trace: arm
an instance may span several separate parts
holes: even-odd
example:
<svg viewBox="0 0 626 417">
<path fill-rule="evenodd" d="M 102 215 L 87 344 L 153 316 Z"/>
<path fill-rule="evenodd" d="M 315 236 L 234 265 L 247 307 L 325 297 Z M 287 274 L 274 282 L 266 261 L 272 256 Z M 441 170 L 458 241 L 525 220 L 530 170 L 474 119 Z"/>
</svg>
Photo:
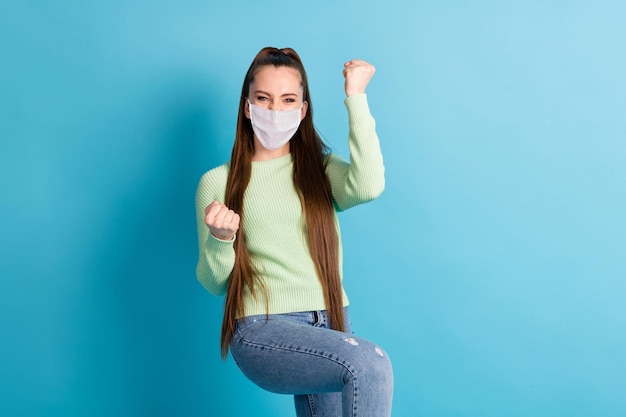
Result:
<svg viewBox="0 0 626 417">
<path fill-rule="evenodd" d="M 229 277 L 234 265 L 235 259 L 233 244 L 235 238 L 227 239 L 219 239 L 211 233 L 207 224 L 208 210 L 214 201 L 223 197 L 227 172 L 223 167 L 219 167 L 214 170 L 208 172 L 201 179 L 196 194 L 196 215 L 198 235 L 199 255 L 196 271 L 197 279 L 208 291 L 216 295 L 223 295 L 226 291 Z"/>
<path fill-rule="evenodd" d="M 345 90 L 347 96 L 345 104 L 348 111 L 349 127 L 349 143 L 350 159 L 349 163 L 335 155 L 331 155 L 327 168 L 327 174 L 329 178 L 334 199 L 339 211 L 376 199 L 382 192 L 385 184 L 383 159 L 373 117 L 371 116 L 365 92 L 366 87 L 375 71 L 373 66 L 363 61 L 354 60 L 345 64 L 344 75 L 346 79 Z"/>
</svg>

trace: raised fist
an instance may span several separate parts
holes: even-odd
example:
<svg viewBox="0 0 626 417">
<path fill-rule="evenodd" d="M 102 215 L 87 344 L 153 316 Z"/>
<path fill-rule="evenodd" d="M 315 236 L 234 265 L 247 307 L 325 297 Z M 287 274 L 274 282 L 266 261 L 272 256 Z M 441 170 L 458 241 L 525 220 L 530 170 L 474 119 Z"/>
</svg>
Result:
<svg viewBox="0 0 626 417">
<path fill-rule="evenodd" d="M 365 93 L 366 87 L 373 76 L 375 72 L 375 67 L 363 60 L 352 60 L 344 64 L 343 74 L 345 79 L 345 90 L 346 96 Z"/>
<path fill-rule="evenodd" d="M 205 223 L 214 237 L 223 240 L 232 240 L 234 237 L 239 227 L 240 220 L 240 216 L 226 206 L 217 201 L 214 201 L 205 208 Z"/>
</svg>

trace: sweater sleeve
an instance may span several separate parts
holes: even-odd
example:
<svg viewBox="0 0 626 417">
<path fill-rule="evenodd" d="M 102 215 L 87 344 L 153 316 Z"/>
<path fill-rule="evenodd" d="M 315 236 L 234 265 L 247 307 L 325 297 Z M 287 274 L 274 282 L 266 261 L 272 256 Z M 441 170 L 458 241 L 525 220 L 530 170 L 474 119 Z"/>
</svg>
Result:
<svg viewBox="0 0 626 417">
<path fill-rule="evenodd" d="M 215 200 L 223 202 L 225 183 L 225 174 L 222 166 L 204 174 L 199 183 L 196 195 L 196 212 L 198 236 L 199 256 L 196 271 L 197 279 L 211 294 L 222 295 L 226 293 L 229 277 L 233 269 L 235 260 L 234 245 L 234 239 L 230 241 L 223 241 L 213 236 L 204 222 L 205 208 Z"/>
<path fill-rule="evenodd" d="M 330 156 L 327 168 L 327 174 L 330 181 L 333 197 L 340 212 L 356 205 L 368 202 L 378 197 L 384 189 L 385 184 L 383 159 L 378 137 L 375 128 L 375 121 L 370 113 L 366 93 L 346 97 L 345 103 L 348 112 L 349 126 L 349 135 L 348 142 L 350 154 L 350 163 L 334 154 Z"/>
</svg>

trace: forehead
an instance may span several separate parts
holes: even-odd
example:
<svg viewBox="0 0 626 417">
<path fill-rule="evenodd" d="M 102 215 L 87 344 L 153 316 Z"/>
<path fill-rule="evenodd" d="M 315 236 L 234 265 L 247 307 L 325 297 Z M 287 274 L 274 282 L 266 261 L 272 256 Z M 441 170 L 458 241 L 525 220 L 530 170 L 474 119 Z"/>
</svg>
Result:
<svg viewBox="0 0 626 417">
<path fill-rule="evenodd" d="M 261 67 L 255 74 L 253 82 L 250 85 L 250 94 L 259 89 L 271 94 L 285 94 L 289 93 L 298 94 L 302 94 L 302 79 L 298 70 L 290 67 L 269 65 Z"/>
</svg>

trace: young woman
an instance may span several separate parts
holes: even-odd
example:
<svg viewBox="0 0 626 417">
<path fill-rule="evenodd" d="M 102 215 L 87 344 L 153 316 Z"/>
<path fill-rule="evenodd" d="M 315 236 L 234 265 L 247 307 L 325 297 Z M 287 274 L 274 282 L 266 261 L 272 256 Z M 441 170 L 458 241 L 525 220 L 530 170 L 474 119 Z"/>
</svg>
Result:
<svg viewBox="0 0 626 417">
<path fill-rule="evenodd" d="M 392 367 L 386 353 L 373 343 L 352 335 L 347 306 L 348 300 L 342 285 L 342 252 L 337 212 L 375 199 L 384 189 L 384 168 L 374 120 L 369 111 L 365 90 L 375 71 L 373 66 L 361 60 L 352 60 L 344 65 L 345 89 L 349 123 L 350 163 L 331 153 L 314 129 L 312 107 L 306 73 L 298 54 L 292 49 L 263 48 L 255 57 L 245 77 L 241 94 L 235 140 L 230 162 L 209 171 L 202 176 L 196 195 L 196 206 L 199 241 L 198 279 L 209 292 L 226 297 L 221 339 L 222 356 L 226 357 L 229 349 L 240 370 L 256 384 L 269 391 L 294 395 L 297 416 L 335 417 L 340 416 L 390 416 L 393 387 Z"/>
</svg>

